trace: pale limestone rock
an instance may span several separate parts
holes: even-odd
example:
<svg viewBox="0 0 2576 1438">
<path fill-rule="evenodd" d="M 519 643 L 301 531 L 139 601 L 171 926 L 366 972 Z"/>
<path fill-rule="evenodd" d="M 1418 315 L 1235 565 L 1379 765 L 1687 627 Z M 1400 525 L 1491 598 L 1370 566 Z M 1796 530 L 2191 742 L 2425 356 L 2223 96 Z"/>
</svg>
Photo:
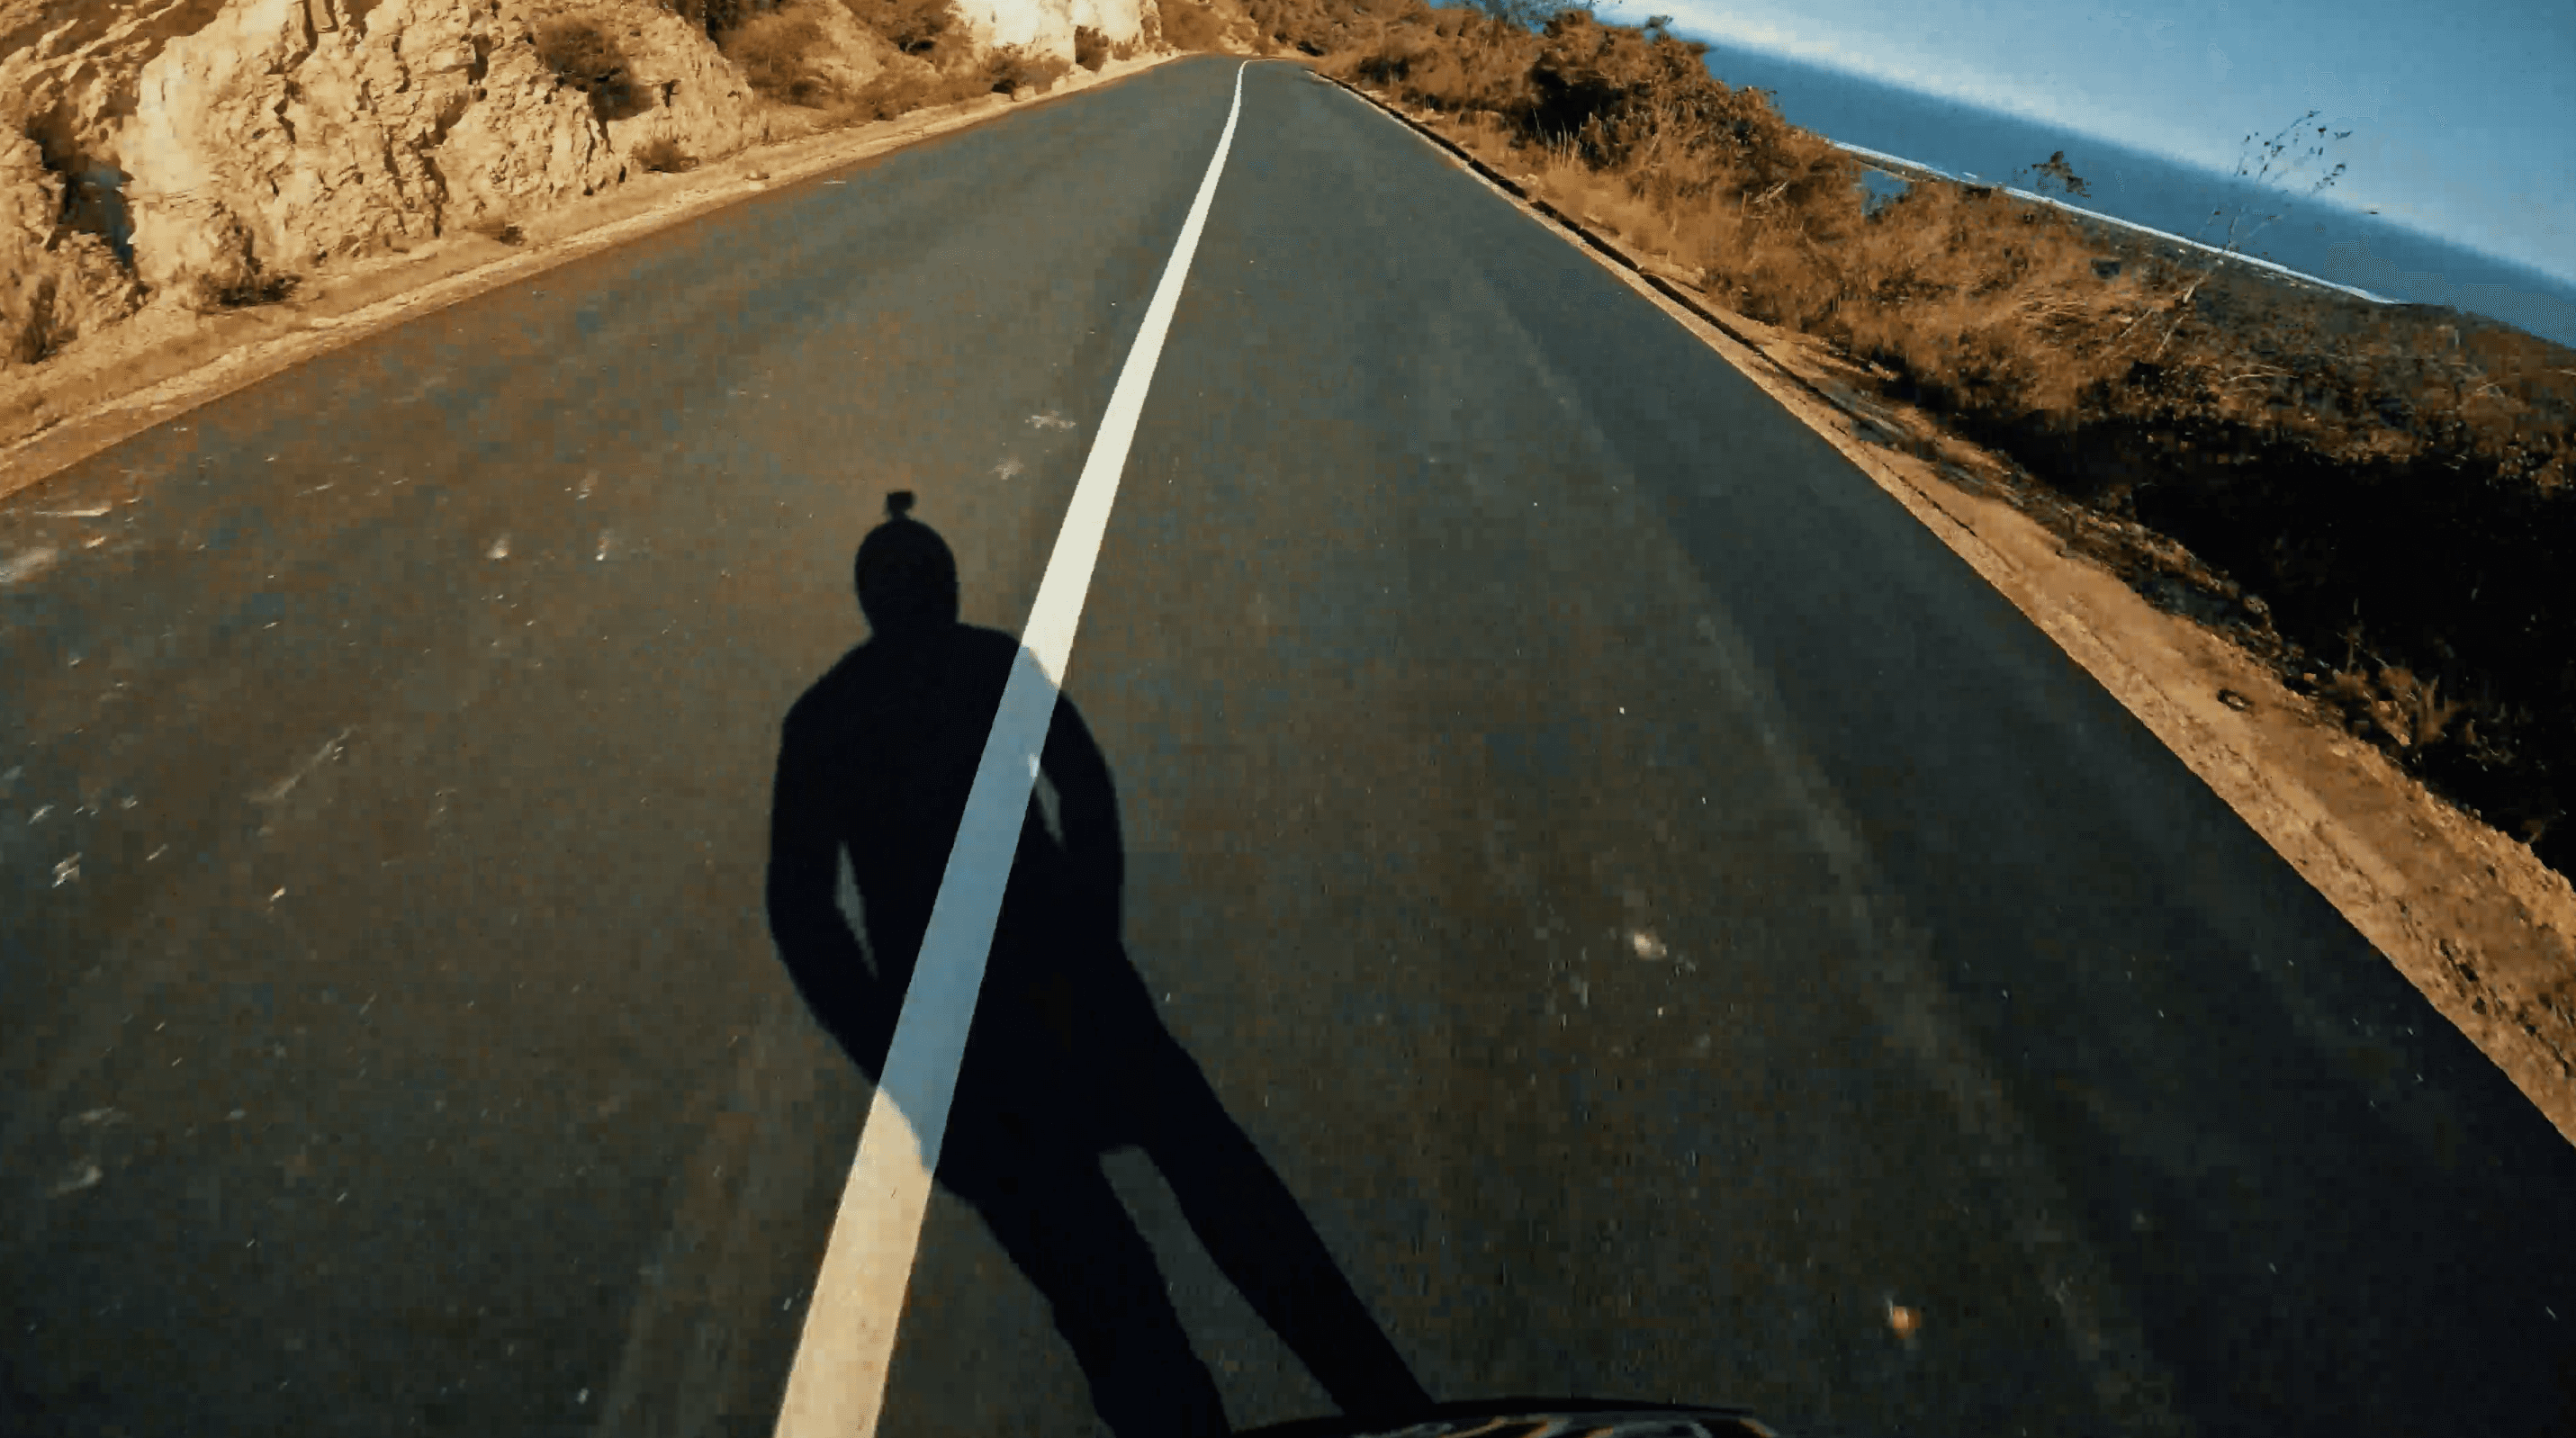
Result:
<svg viewBox="0 0 2576 1438">
<path fill-rule="evenodd" d="M 559 202 L 588 195 L 623 179 L 624 168 L 586 94 L 560 83 L 538 58 L 528 5 L 510 5 L 507 23 L 495 23 L 481 33 L 482 66 L 472 103 L 447 132 L 432 157 L 449 188 L 449 225 L 463 225 L 487 216 L 531 214 Z"/>
<path fill-rule="evenodd" d="M 1156 0 L 955 0 L 956 9 L 982 46 L 1018 45 L 1036 54 L 1071 60 L 1074 55 L 1074 32 L 1078 26 L 1099 29 L 1111 43 L 1139 40 L 1148 34 L 1149 21 L 1158 20 Z"/>
<path fill-rule="evenodd" d="M 45 167 L 39 147 L 32 140 L 12 130 L 0 129 L 0 255 L 5 255 L 10 272 L 32 262 L 25 258 L 48 247 L 62 206 L 63 181 Z"/>
<path fill-rule="evenodd" d="M 140 72 L 135 111 L 120 141 L 141 278 L 157 289 L 200 283 L 217 289 L 245 281 L 256 273 L 256 234 L 235 203 L 256 213 L 248 192 L 255 185 L 275 199 L 274 177 L 293 145 L 278 115 L 288 99 L 285 71 L 309 49 L 301 0 L 251 0 L 230 6 L 201 31 L 171 40 Z"/>
<path fill-rule="evenodd" d="M 436 232 L 445 189 L 427 152 L 469 105 L 475 20 L 489 18 L 489 0 L 383 0 L 360 21 L 348 21 L 336 0 L 232 0 L 209 26 L 168 42 L 140 71 L 134 110 L 119 139 L 134 219 L 137 266 L 143 281 L 157 288 L 233 284 L 262 269 L 294 273 L 332 258 L 427 238 Z"/>
<path fill-rule="evenodd" d="M 224 0 L 0 0 L 0 111 L 38 131 L 44 144 L 59 158 L 85 160 L 114 159 L 115 132 L 133 108 L 138 74 L 169 40 L 194 33 L 219 15 Z"/>
</svg>

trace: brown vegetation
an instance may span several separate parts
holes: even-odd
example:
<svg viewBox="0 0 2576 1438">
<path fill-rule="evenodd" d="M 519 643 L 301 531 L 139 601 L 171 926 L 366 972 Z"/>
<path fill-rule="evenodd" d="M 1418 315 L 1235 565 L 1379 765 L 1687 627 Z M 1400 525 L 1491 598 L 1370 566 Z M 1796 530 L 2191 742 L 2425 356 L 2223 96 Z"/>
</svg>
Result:
<svg viewBox="0 0 2576 1438">
<path fill-rule="evenodd" d="M 1075 30 L 1075 63 L 1088 70 L 1098 72 L 1108 60 L 1110 47 L 1102 31 L 1082 25 Z"/>
<path fill-rule="evenodd" d="M 844 118 L 855 123 L 890 120 L 916 110 L 966 102 L 996 93 L 1011 94 L 1024 87 L 1044 91 L 1072 67 L 1057 58 L 1036 59 L 1012 49 L 997 50 L 980 61 L 942 74 L 889 68 L 839 107 Z"/>
<path fill-rule="evenodd" d="M 1436 116 L 1445 134 L 1571 214 L 1680 265 L 1716 303 L 1818 338 L 1885 375 L 1888 395 L 1923 407 L 2134 540 L 2109 557 L 2151 599 L 2225 629 L 2430 786 L 2576 873 L 2576 826 L 2558 823 L 2576 800 L 2576 596 L 2558 575 L 2576 528 L 2576 354 L 2501 325 L 2423 307 L 2373 305 L 2145 244 L 1987 187 L 1921 180 L 1892 203 L 1864 204 L 1857 161 L 1781 118 L 1761 92 L 1731 88 L 1708 74 L 1701 46 L 1567 12 L 1533 32 L 1475 11 L 1371 0 L 1330 12 L 1299 0 L 1249 0 L 1263 33 L 1325 55 L 1324 71 Z M 2062 155 L 2036 167 L 2073 192 Z"/>
<path fill-rule="evenodd" d="M 1173 48 L 1186 51 L 1214 50 L 1221 47 L 1224 30 L 1224 24 L 1209 7 L 1192 0 L 1162 0 L 1160 7 L 1162 39 Z"/>
<path fill-rule="evenodd" d="M 677 139 L 669 135 L 660 135 L 646 141 L 632 152 L 631 159 L 647 173 L 679 173 L 694 169 L 699 161 L 687 154 Z"/>
<path fill-rule="evenodd" d="M 841 0 L 859 24 L 881 36 L 903 54 L 924 59 L 941 68 L 962 53 L 968 37 L 949 0 Z"/>
<path fill-rule="evenodd" d="M 1014 94 L 1024 88 L 1044 93 L 1072 69 L 1071 64 L 1060 57 L 1034 55 L 1015 45 L 995 48 L 986 58 L 982 70 L 990 93 Z"/>
<path fill-rule="evenodd" d="M 702 28 L 712 40 L 741 27 L 756 16 L 777 9 L 778 0 L 661 0 L 663 8 Z"/>
<path fill-rule="evenodd" d="M 279 303 L 288 298 L 301 285 L 302 277 L 294 273 L 253 269 L 234 282 L 201 286 L 198 301 L 202 308 L 240 309 Z"/>
<path fill-rule="evenodd" d="M 823 38 L 819 24 L 805 15 L 772 11 L 753 15 L 718 37 L 719 48 L 740 70 L 755 93 L 777 102 L 817 108 L 833 98 L 833 87 L 812 69 L 808 58 Z"/>
<path fill-rule="evenodd" d="M 838 118 L 851 124 L 894 119 L 915 110 L 970 101 L 986 95 L 1050 91 L 1074 66 L 1059 56 L 1034 54 L 1018 46 L 1000 46 L 976 54 L 968 31 L 947 0 L 841 0 L 857 20 L 887 40 L 906 60 L 890 66 L 835 108 Z M 1076 31 L 1077 58 L 1093 47 L 1083 66 L 1096 71 L 1109 58 L 1125 58 L 1135 52 L 1132 44 L 1109 45 L 1099 31 L 1083 28 Z"/>
<path fill-rule="evenodd" d="M 842 113 L 849 122 L 859 124 L 892 120 L 937 101 L 932 98 L 934 83 L 917 71 L 888 68 L 843 102 Z"/>
<path fill-rule="evenodd" d="M 50 356 L 72 337 L 56 315 L 57 281 L 48 276 L 36 286 L 29 300 L 27 317 L 18 325 L 8 347 L 10 361 L 21 364 L 37 364 Z"/>
<path fill-rule="evenodd" d="M 595 19 L 575 16 L 547 20 L 536 30 L 535 43 L 541 62 L 567 86 L 585 93 L 601 120 L 624 118 L 641 108 L 641 100 L 631 82 L 627 59 L 614 37 Z"/>
</svg>

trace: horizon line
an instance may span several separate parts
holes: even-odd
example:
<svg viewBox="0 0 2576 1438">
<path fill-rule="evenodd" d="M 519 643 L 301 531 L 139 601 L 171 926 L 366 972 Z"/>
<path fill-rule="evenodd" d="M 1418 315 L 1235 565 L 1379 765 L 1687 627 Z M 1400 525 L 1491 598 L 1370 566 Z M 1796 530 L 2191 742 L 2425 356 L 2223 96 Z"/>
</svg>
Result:
<svg viewBox="0 0 2576 1438">
<path fill-rule="evenodd" d="M 2397 305 L 2413 303 L 2333 281 L 2269 260 L 2067 203 L 2059 199 L 1983 178 L 1972 172 L 1955 173 L 1862 146 L 1828 139 L 1828 144 L 1884 167 L 1910 169 L 1935 178 L 1994 189 L 2022 200 L 2043 204 L 2110 226 L 2178 244 L 2381 305 Z"/>
<path fill-rule="evenodd" d="M 1913 78 L 1882 73 L 1853 58 L 1822 56 L 1713 32 L 1688 33 L 1677 27 L 1668 33 L 1709 46 L 1701 60 L 1713 79 L 1730 87 L 1765 91 L 1777 97 L 1776 87 L 1731 81 L 1716 72 L 1721 50 L 1843 77 L 2001 119 L 2062 131 L 2069 136 L 2171 165 L 2223 186 L 2248 180 L 2210 160 L 2140 138 L 2117 134 L 2000 96 L 1945 91 Z M 2576 274 L 2561 275 L 2528 258 L 2477 239 L 2443 232 L 2421 218 L 2385 213 L 2387 201 L 2375 207 L 2324 195 L 2284 197 L 2359 221 L 2373 221 L 2421 241 L 2452 248 L 2506 271 L 2510 280 L 2476 282 L 2527 293 L 2535 282 L 2562 299 L 2576 298 Z M 2322 284 L 2334 283 L 2282 266 L 2286 272 Z M 2370 295 L 2388 304 L 2423 303 Z M 1948 177 L 1933 166 L 1917 167 Z"/>
</svg>

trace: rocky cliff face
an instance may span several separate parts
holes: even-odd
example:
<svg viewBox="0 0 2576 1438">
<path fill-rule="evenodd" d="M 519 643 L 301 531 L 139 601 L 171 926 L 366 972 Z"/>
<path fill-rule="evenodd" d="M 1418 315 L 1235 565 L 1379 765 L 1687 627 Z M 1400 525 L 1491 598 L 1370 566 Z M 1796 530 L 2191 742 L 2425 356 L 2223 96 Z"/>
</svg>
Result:
<svg viewBox="0 0 2576 1438">
<path fill-rule="evenodd" d="M 39 144 L 22 134 L 0 130 L 0 367 L 39 361 L 73 335 L 129 315 L 141 299 L 140 288 L 112 246 L 96 234 L 61 232 L 68 182 L 47 166 Z"/>
<path fill-rule="evenodd" d="M 137 278 L 149 289 L 197 299 L 344 256 L 412 243 L 490 214 L 519 213 L 599 190 L 624 178 L 632 148 L 653 133 L 673 134 L 692 153 L 722 154 L 767 137 L 769 123 L 746 86 L 700 30 L 655 6 L 507 0 L 168 0 L 129 6 L 130 18 L 85 44 L 38 43 L 0 69 L 38 72 L 31 91 L 54 100 L 30 126 L 59 137 L 61 153 L 120 172 Z M 620 37 L 642 107 L 633 115 L 607 119 L 585 92 L 566 85 L 538 58 L 536 24 L 570 13 L 594 19 Z"/>
<path fill-rule="evenodd" d="M 520 218 L 623 182 L 638 171 L 638 149 L 665 138 L 683 155 L 712 159 L 774 137 L 787 123 L 698 26 L 655 0 L 0 0 L 0 367 L 36 361 L 71 337 L 150 304 L 199 307 L 273 291 L 279 280 L 346 257 L 410 245 L 487 219 Z M 1116 40 L 1138 37 L 1155 0 L 962 0 L 961 15 L 984 45 L 1020 44 L 1070 57 L 1074 26 L 1091 25 Z M 822 36 L 810 66 L 846 91 L 866 82 L 895 52 L 833 0 L 793 0 Z M 612 93 L 588 93 L 550 64 L 538 37 L 566 21 L 587 21 L 621 53 L 622 73 Z"/>
</svg>

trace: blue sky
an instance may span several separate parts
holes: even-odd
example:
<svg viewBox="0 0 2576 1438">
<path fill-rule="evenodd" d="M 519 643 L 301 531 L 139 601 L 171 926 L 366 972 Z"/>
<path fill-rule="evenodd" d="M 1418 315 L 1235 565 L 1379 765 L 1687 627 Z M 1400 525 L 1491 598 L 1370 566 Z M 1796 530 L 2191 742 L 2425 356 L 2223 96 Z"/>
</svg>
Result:
<svg viewBox="0 0 2576 1438">
<path fill-rule="evenodd" d="M 1790 57 L 2049 124 L 2226 174 L 2238 165 L 2249 133 L 2266 140 L 2306 111 L 2351 137 L 2329 147 L 2286 182 L 2298 194 L 2337 161 L 2347 168 L 2321 201 L 2382 218 L 2576 285 L 2576 0 L 2286 0 L 2261 6 L 2182 0 L 2132 6 L 2069 0 L 1666 0 L 1654 5 L 1601 4 L 1603 19 L 1635 24 L 1654 11 L 1674 16 L 1674 32 L 1718 45 Z"/>
</svg>

